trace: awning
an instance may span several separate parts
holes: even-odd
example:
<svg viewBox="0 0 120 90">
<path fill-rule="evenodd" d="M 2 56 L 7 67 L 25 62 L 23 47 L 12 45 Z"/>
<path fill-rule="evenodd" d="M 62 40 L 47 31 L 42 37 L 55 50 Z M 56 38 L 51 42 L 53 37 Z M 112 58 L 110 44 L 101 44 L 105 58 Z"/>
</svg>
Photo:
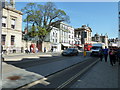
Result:
<svg viewBox="0 0 120 90">
<path fill-rule="evenodd" d="M 72 45 L 69 47 L 76 47 L 76 45 Z"/>
<path fill-rule="evenodd" d="M 66 43 L 62 43 L 63 46 L 68 46 L 66 47 L 71 46 L 70 44 Z"/>
<path fill-rule="evenodd" d="M 79 47 L 84 47 L 81 45 L 79 45 Z"/>
<path fill-rule="evenodd" d="M 57 46 L 61 44 L 59 43 L 55 43 L 51 44 L 51 46 Z"/>
<path fill-rule="evenodd" d="M 54 44 L 51 46 L 59 46 L 55 44 Z"/>
<path fill-rule="evenodd" d="M 77 46 L 82 47 L 82 45 L 76 44 L 74 45 Z"/>
<path fill-rule="evenodd" d="M 52 46 L 53 48 L 57 48 L 58 44 L 53 44 Z"/>
</svg>

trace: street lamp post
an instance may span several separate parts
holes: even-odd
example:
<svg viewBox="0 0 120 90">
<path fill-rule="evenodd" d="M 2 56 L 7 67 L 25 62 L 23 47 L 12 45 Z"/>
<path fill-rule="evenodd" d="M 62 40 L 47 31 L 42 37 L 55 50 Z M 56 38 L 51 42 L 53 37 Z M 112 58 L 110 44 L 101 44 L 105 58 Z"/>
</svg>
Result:
<svg viewBox="0 0 120 90">
<path fill-rule="evenodd" d="M 0 42 L 2 41 L 1 40 L 2 28 L 1 29 L 2 26 L 2 15 L 3 3 L 6 3 L 4 2 L 6 1 L 2 0 L 0 2 Z M 1 59 L 0 64 L 0 68 L 2 68 L 2 52 L 1 48 L 2 50 L 1 44 L 2 43 L 0 43 L 0 61 Z M 0 78 L 0 86 L 2 86 L 2 69 L 0 69 L 0 75 L 1 73 Z M 2 89 L 2 88 L 1 87 L 1 89 Z"/>
<path fill-rule="evenodd" d="M 27 34 L 26 39 L 26 47 L 28 50 L 28 38 L 29 38 Z M 28 11 L 27 13 L 27 33 L 28 31 Z"/>
</svg>

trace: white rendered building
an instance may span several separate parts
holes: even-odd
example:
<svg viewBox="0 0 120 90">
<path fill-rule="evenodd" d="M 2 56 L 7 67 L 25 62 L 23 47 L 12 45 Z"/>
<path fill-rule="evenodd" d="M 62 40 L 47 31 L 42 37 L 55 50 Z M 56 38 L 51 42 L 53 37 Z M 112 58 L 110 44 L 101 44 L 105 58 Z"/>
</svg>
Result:
<svg viewBox="0 0 120 90">
<path fill-rule="evenodd" d="M 68 35 L 68 40 L 69 44 L 73 46 L 75 42 L 74 41 L 74 28 L 70 27 L 68 27 L 69 32 Z"/>
<path fill-rule="evenodd" d="M 61 44 L 59 42 L 59 29 L 54 27 L 53 27 L 50 33 L 50 38 L 51 48 L 53 48 L 53 51 L 57 52 L 61 50 Z"/>
<path fill-rule="evenodd" d="M 49 43 L 48 44 L 43 45 L 45 48 L 45 45 L 47 45 L 46 46 L 49 52 L 51 49 L 52 47 L 54 52 L 55 51 L 57 51 L 55 52 L 60 51 L 73 46 L 74 44 L 74 28 L 73 28 L 70 26 L 62 22 L 60 23 L 55 27 L 53 27 L 51 31 L 46 37 L 45 42 Z"/>
<path fill-rule="evenodd" d="M 74 28 L 70 26 L 69 25 L 62 22 L 58 24 L 61 26 L 59 27 L 60 31 L 60 36 L 59 37 L 61 45 L 61 50 L 63 50 L 67 48 L 72 47 L 74 44 Z"/>
<path fill-rule="evenodd" d="M 42 44 L 42 48 L 43 50 L 41 51 L 44 51 L 44 47 L 48 48 L 47 49 L 47 51 L 51 51 L 52 47 L 54 52 L 59 52 L 61 49 L 61 44 L 59 42 L 59 29 L 55 27 L 53 27 L 51 31 L 49 33 L 45 38 L 45 41 L 43 45 Z"/>
</svg>

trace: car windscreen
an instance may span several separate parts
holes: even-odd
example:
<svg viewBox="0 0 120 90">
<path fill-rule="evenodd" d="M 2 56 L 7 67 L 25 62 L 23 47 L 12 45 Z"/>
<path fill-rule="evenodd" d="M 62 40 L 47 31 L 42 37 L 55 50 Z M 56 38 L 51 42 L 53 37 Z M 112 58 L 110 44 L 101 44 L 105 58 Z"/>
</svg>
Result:
<svg viewBox="0 0 120 90">
<path fill-rule="evenodd" d="M 67 51 L 71 51 L 70 52 L 74 50 L 72 48 L 68 48 Z"/>
<path fill-rule="evenodd" d="M 97 50 L 102 48 L 97 46 L 96 46 L 93 46 L 91 49 Z"/>
</svg>

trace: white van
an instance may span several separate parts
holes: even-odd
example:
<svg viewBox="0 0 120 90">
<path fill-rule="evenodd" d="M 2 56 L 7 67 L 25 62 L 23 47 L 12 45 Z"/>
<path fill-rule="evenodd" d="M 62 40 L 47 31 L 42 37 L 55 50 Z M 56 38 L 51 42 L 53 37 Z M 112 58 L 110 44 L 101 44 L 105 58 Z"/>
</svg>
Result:
<svg viewBox="0 0 120 90">
<path fill-rule="evenodd" d="M 104 49 L 105 48 L 105 44 L 101 43 L 94 43 L 96 44 L 92 44 L 92 46 L 91 51 L 92 51 L 90 55 L 93 56 L 99 56 L 99 53 L 100 49 Z"/>
</svg>

